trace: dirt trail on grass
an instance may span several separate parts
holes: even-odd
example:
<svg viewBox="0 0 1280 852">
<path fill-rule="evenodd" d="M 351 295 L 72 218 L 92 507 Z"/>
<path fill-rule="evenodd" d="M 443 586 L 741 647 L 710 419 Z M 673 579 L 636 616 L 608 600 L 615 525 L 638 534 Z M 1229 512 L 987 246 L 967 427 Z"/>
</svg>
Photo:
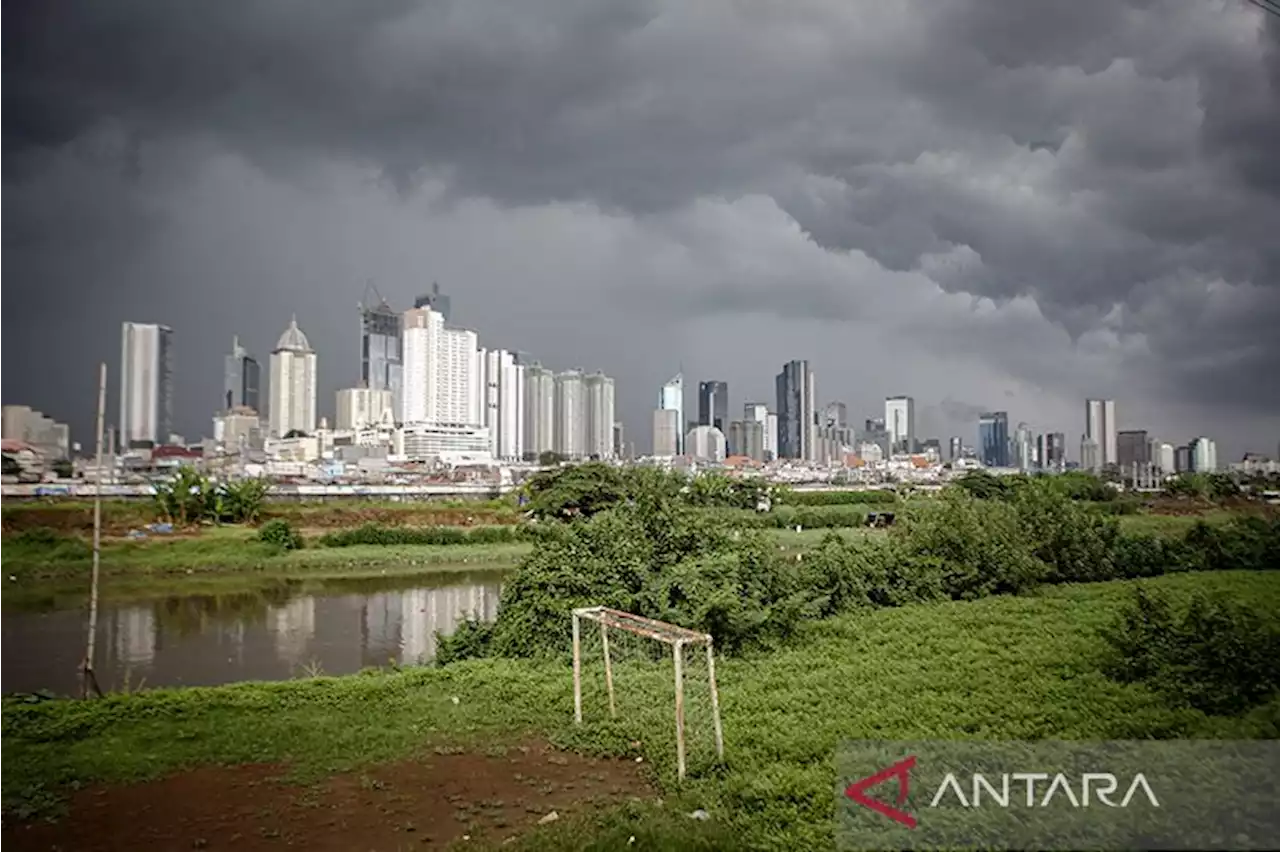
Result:
<svg viewBox="0 0 1280 852">
<path fill-rule="evenodd" d="M 235 850 L 245 852 L 291 848 L 337 852 L 444 848 L 468 834 L 472 841 L 493 843 L 528 832 L 553 810 L 562 818 L 593 807 L 655 797 L 634 762 L 591 759 L 563 753 L 543 743 L 526 743 L 492 756 L 473 753 L 431 754 L 419 759 L 337 776 L 314 786 L 289 785 L 282 778 L 286 770 L 279 766 L 205 767 L 150 782 L 84 789 L 72 796 L 69 814 L 56 823 L 37 822 L 4 827 L 2 844 L 6 850 L 101 852 L 192 850 Z"/>
</svg>

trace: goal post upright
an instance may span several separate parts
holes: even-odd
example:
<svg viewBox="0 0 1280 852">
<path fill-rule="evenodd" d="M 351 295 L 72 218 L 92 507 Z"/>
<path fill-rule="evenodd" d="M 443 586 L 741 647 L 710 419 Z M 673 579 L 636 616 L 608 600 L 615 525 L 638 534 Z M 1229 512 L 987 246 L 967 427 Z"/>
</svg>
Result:
<svg viewBox="0 0 1280 852">
<path fill-rule="evenodd" d="M 618 630 L 671 645 L 673 665 L 674 709 L 678 776 L 682 781 L 687 773 L 686 742 L 685 647 L 705 646 L 710 705 L 717 759 L 724 760 L 723 732 L 715 670 L 713 640 L 711 635 L 653 619 L 601 606 L 575 608 L 572 613 L 574 709 L 576 724 L 582 724 L 582 673 L 583 661 L 582 638 L 582 619 L 599 623 L 605 682 L 608 699 L 610 716 L 616 718 L 617 712 L 610 630 Z"/>
</svg>

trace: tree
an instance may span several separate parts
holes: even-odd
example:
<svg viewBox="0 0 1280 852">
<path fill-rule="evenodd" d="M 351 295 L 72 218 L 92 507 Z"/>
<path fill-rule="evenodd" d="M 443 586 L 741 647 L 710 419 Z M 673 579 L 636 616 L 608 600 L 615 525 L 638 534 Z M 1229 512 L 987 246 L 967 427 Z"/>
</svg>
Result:
<svg viewBox="0 0 1280 852">
<path fill-rule="evenodd" d="M 59 459 L 51 465 L 53 471 L 57 477 L 64 479 L 74 478 L 74 465 L 69 459 Z"/>
<path fill-rule="evenodd" d="M 299 429 L 294 429 L 287 432 L 284 436 L 285 439 L 298 438 L 303 438 L 308 437 L 306 432 Z"/>
<path fill-rule="evenodd" d="M 559 465 L 565 460 L 563 456 L 553 451 L 547 450 L 538 455 L 538 462 L 541 467 L 551 467 Z"/>
</svg>

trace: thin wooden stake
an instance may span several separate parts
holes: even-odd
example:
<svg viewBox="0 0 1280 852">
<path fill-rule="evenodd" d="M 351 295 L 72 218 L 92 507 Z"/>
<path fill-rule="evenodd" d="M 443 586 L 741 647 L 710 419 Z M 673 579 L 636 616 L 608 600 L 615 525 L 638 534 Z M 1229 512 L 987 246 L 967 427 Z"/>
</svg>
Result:
<svg viewBox="0 0 1280 852">
<path fill-rule="evenodd" d="M 684 640 L 677 640 L 673 645 L 675 696 L 675 715 L 677 744 L 678 778 L 682 781 L 685 777 L 686 772 L 685 749 L 685 723 L 683 681 L 683 652 Z"/>
<path fill-rule="evenodd" d="M 101 533 L 101 486 L 103 458 L 103 435 L 107 373 L 107 366 L 104 361 L 100 366 L 99 388 L 96 425 L 96 462 L 93 547 L 89 619 L 86 652 L 82 668 L 82 698 L 87 698 L 91 687 L 101 696 L 94 670 L 94 663 L 98 614 Z"/>
<path fill-rule="evenodd" d="M 611 717 L 616 717 L 616 712 L 615 697 L 608 634 L 608 627 L 606 623 L 601 621 L 600 626 L 605 668 L 605 674 L 609 703 Z"/>
<path fill-rule="evenodd" d="M 706 642 L 707 663 L 710 683 L 710 693 L 714 724 L 714 729 L 717 753 L 719 758 L 723 760 L 724 752 L 722 726 L 718 698 L 718 691 L 715 673 L 714 654 L 711 637 L 709 635 Z"/>
<path fill-rule="evenodd" d="M 573 679 L 575 714 L 575 722 L 579 724 L 582 722 L 581 666 L 580 621 L 580 616 L 575 612 L 572 617 L 573 649 Z"/>
</svg>

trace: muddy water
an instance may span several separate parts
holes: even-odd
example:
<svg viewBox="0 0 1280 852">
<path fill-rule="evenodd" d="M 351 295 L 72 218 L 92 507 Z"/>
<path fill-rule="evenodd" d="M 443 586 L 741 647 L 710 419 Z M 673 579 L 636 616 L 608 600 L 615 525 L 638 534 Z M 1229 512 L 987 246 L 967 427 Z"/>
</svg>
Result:
<svg viewBox="0 0 1280 852">
<path fill-rule="evenodd" d="M 350 674 L 367 667 L 424 662 L 434 657 L 437 632 L 447 635 L 469 616 L 491 621 L 496 616 L 502 573 L 477 573 L 369 580 L 303 581 L 274 580 L 219 593 L 104 601 L 100 606 L 95 657 L 98 678 L 103 690 L 185 686 L 208 686 L 248 680 L 282 680 L 311 673 Z M 3 643 L 2 692 L 49 692 L 74 695 L 79 689 L 78 673 L 88 635 L 86 606 L 53 602 L 11 604 L 6 600 L 2 620 Z"/>
</svg>

